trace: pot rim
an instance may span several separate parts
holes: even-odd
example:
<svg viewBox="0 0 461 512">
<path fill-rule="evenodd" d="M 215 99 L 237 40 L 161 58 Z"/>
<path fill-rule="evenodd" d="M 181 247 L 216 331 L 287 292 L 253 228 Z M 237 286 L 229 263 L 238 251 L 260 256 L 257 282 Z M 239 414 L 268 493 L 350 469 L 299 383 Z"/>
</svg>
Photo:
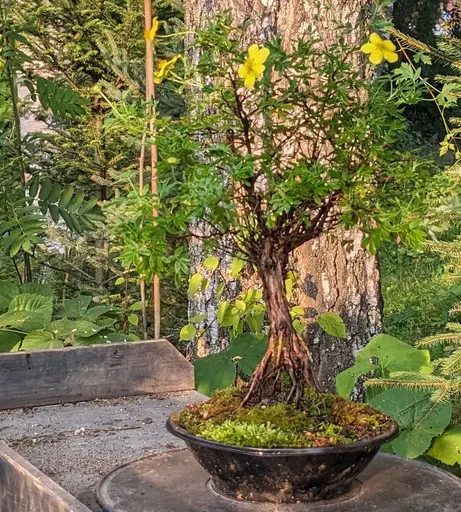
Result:
<svg viewBox="0 0 461 512">
<path fill-rule="evenodd" d="M 267 448 L 243 447 L 210 440 L 197 436 L 188 432 L 174 422 L 173 417 L 179 413 L 176 412 L 171 415 L 166 422 L 166 427 L 169 432 L 177 437 L 183 439 L 186 443 L 190 443 L 205 447 L 218 449 L 222 451 L 235 452 L 242 454 L 265 456 L 282 456 L 331 454 L 338 453 L 351 452 L 378 447 L 396 437 L 399 432 L 399 427 L 393 419 L 391 425 L 387 431 L 374 437 L 357 441 L 353 443 L 324 447 L 302 448 Z"/>
</svg>

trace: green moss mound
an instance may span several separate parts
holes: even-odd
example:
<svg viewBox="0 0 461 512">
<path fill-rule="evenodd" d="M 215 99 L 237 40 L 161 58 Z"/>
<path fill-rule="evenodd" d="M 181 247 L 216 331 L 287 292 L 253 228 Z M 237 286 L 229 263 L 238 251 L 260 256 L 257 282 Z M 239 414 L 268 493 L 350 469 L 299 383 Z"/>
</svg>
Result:
<svg viewBox="0 0 461 512">
<path fill-rule="evenodd" d="M 301 402 L 297 407 L 290 404 L 275 403 L 261 404 L 240 407 L 244 392 L 237 388 L 230 388 L 216 392 L 206 403 L 189 406 L 172 419 L 190 433 L 206 439 L 239 446 L 263 448 L 304 448 L 333 446 L 352 443 L 359 440 L 375 437 L 387 431 L 393 422 L 390 418 L 372 409 L 366 405 L 345 400 L 335 395 L 319 393 L 311 389 L 307 389 Z"/>
</svg>

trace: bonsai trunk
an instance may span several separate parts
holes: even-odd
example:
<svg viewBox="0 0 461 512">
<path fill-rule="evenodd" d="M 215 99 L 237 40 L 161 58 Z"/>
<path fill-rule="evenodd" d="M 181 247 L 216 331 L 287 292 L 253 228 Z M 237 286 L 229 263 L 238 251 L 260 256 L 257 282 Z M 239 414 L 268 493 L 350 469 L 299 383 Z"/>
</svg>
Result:
<svg viewBox="0 0 461 512">
<path fill-rule="evenodd" d="M 262 282 L 269 323 L 269 341 L 268 348 L 261 362 L 256 369 L 251 379 L 249 389 L 243 401 L 243 405 L 249 402 L 258 402 L 266 398 L 272 398 L 289 402 L 298 402 L 302 395 L 306 385 L 317 388 L 317 382 L 313 369 L 311 353 L 305 340 L 299 336 L 293 326 L 289 304 L 286 296 L 285 287 L 286 270 L 288 259 L 283 250 L 274 248 L 271 241 L 267 241 L 264 246 L 258 267 L 258 272 Z"/>
</svg>

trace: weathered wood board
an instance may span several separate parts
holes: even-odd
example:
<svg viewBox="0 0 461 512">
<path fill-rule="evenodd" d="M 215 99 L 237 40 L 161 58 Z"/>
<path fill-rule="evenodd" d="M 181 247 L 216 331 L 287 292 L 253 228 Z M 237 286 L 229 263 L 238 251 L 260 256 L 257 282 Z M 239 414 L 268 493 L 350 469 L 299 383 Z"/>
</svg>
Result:
<svg viewBox="0 0 461 512">
<path fill-rule="evenodd" d="M 0 441 L 0 511 L 5 512 L 92 512 L 88 508 L 15 452 L 4 443 Z"/>
<path fill-rule="evenodd" d="M 46 350 L 42 351 L 9 353 L 0 354 L 0 409 L 5 409 L 56 404 L 144 394 L 186 391 L 194 390 L 194 375 L 192 366 L 167 340 L 157 340 L 128 343 L 117 343 L 85 347 Z"/>
</svg>

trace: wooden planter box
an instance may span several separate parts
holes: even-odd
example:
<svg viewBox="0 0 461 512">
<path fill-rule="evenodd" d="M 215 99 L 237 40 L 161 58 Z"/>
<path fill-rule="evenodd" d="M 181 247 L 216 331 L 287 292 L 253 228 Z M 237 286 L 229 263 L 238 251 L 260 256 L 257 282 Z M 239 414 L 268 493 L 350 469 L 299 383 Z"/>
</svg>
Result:
<svg viewBox="0 0 461 512">
<path fill-rule="evenodd" d="M 7 353 L 0 354 L 0 410 L 25 407 L 48 405 L 144 394 L 189 391 L 194 389 L 194 375 L 192 365 L 167 340 L 158 340 L 127 343 L 113 343 L 96 346 L 46 350 L 42 351 Z"/>
<path fill-rule="evenodd" d="M 6 445 L 5 443 L 0 441 L 0 510 L 6 512 L 92 512 L 88 508 Z"/>
</svg>

